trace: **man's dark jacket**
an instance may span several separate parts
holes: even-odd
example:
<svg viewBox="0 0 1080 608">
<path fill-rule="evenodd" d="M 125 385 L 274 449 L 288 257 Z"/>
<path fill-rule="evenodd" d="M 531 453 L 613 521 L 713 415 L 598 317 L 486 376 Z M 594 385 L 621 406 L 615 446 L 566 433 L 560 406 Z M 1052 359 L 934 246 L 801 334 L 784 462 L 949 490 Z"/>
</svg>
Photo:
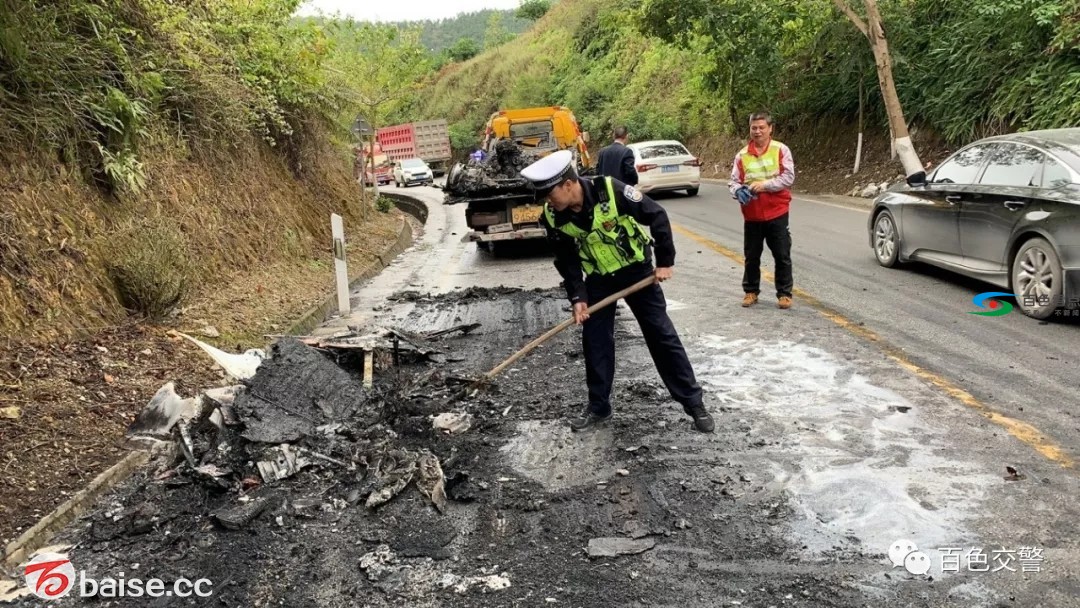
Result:
<svg viewBox="0 0 1080 608">
<path fill-rule="evenodd" d="M 615 142 L 600 151 L 597 163 L 597 174 L 611 177 L 626 184 L 633 185 L 638 184 L 638 175 L 635 168 L 633 151 L 626 146 L 619 142 Z"/>
</svg>

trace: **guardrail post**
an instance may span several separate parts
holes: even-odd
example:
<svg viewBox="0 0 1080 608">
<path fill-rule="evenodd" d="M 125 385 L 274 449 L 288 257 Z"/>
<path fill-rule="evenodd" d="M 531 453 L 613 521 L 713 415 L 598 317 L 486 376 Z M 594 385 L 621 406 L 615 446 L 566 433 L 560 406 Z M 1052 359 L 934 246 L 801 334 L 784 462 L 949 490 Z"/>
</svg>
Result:
<svg viewBox="0 0 1080 608">
<path fill-rule="evenodd" d="M 349 283 L 345 250 L 345 240 L 342 216 L 332 213 L 331 219 L 333 242 L 333 250 L 339 313 L 344 316 L 350 313 L 351 307 L 349 289 Z"/>
</svg>

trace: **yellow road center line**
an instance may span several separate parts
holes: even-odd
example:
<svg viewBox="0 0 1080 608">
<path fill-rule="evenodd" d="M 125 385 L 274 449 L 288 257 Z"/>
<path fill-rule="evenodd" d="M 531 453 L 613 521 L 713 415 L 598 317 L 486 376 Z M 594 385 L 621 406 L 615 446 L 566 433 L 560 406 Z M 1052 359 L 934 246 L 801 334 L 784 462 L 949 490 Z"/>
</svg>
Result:
<svg viewBox="0 0 1080 608">
<path fill-rule="evenodd" d="M 873 331 L 851 320 L 801 289 L 793 288 L 793 295 L 816 310 L 835 324 L 857 336 L 873 343 L 883 350 L 887 357 L 903 368 L 975 411 L 1048 459 L 1069 469 L 1075 466 L 1072 458 L 1050 438 L 1033 426 L 995 411 L 972 395 L 949 380 L 914 363 L 898 348 L 889 344 Z M 672 224 L 674 231 L 744 266 L 746 261 L 739 253 L 684 227 Z M 775 284 L 774 274 L 762 269 L 762 279 Z"/>
</svg>

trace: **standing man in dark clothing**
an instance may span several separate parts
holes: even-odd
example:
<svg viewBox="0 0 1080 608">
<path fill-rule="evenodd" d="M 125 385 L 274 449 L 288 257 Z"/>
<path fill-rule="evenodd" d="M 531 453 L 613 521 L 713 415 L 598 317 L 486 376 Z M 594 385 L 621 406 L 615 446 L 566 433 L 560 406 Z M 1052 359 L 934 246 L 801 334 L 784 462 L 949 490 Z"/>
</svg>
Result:
<svg viewBox="0 0 1080 608">
<path fill-rule="evenodd" d="M 610 305 L 590 316 L 587 311 L 590 302 L 595 303 L 652 275 L 657 282 L 624 298 L 641 329 L 656 368 L 671 395 L 693 419 L 696 430 L 712 433 L 715 423 L 703 405 L 703 394 L 674 325 L 667 314 L 665 297 L 658 283 L 672 277 L 675 253 L 671 227 L 665 210 L 633 187 L 609 177 L 578 178 L 570 151 L 560 151 L 545 157 L 522 170 L 521 175 L 532 184 L 539 198 L 546 198 L 542 222 L 556 245 L 555 265 L 563 278 L 576 322 L 582 326 L 589 404 L 580 417 L 571 421 L 571 430 L 582 430 L 612 417 L 610 398 L 615 368 L 615 305 Z M 656 268 L 652 263 L 650 247 L 655 241 Z M 645 232 L 643 225 L 650 227 L 652 238 Z"/>
<path fill-rule="evenodd" d="M 638 176 L 634 162 L 634 154 L 626 145 L 628 138 L 628 132 L 626 127 L 620 126 L 613 130 L 613 143 L 603 148 L 599 153 L 597 163 L 597 175 L 607 176 L 632 186 L 638 184 Z"/>
</svg>

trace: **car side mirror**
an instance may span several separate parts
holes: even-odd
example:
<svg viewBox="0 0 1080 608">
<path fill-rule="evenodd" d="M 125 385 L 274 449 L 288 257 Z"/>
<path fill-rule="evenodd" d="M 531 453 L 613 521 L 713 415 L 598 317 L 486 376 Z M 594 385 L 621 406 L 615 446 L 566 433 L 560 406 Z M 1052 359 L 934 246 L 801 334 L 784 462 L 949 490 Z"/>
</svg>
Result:
<svg viewBox="0 0 1080 608">
<path fill-rule="evenodd" d="M 914 187 L 919 187 L 927 185 L 928 181 L 927 180 L 925 171 L 920 171 L 911 175 L 906 178 L 906 182 L 909 186 Z"/>
</svg>

